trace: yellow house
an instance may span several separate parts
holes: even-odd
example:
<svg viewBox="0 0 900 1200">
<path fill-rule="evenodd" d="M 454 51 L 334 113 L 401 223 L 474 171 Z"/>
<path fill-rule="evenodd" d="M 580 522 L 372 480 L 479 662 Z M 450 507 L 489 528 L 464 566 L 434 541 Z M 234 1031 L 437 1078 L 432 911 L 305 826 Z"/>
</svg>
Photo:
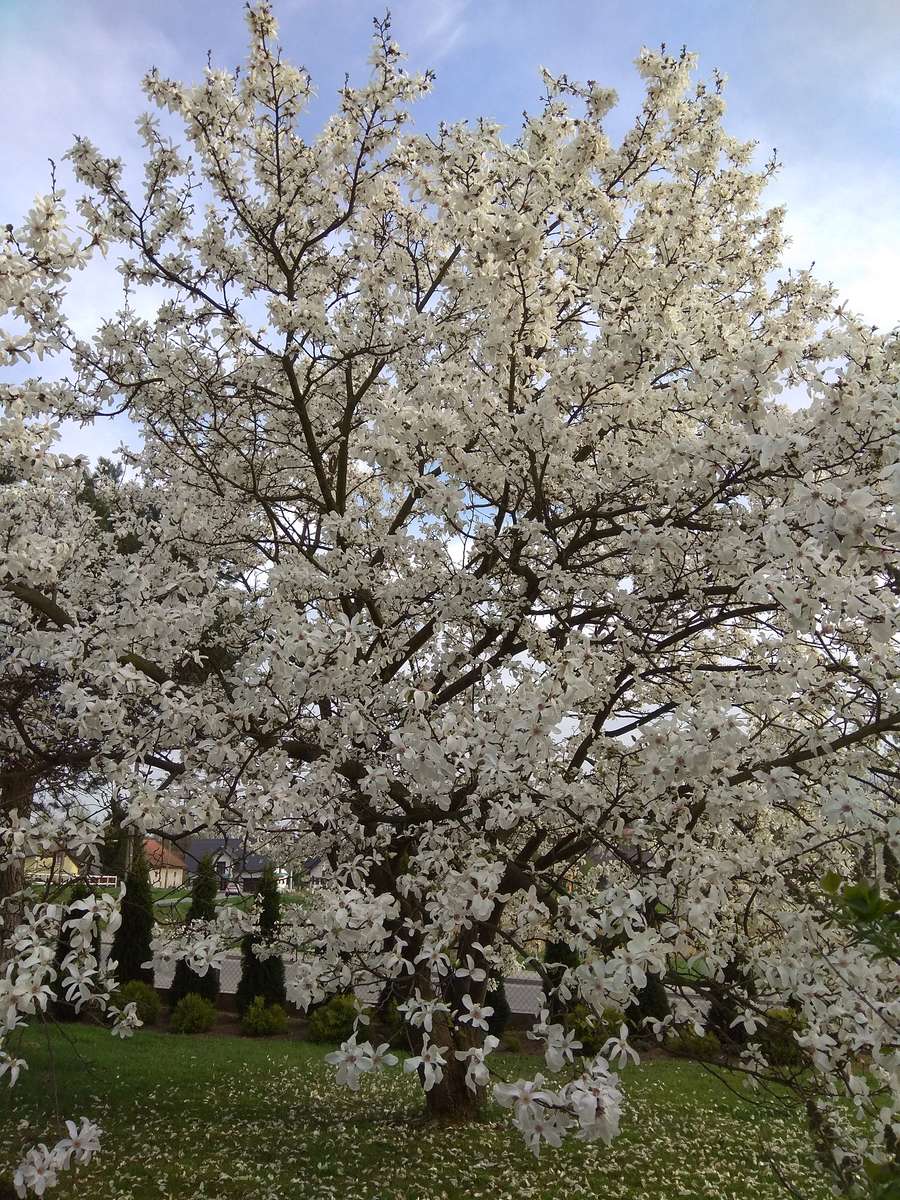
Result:
<svg viewBox="0 0 900 1200">
<path fill-rule="evenodd" d="M 164 839 L 146 838 L 144 844 L 144 851 L 148 861 L 150 881 L 153 886 L 159 888 L 178 888 L 183 886 L 185 873 L 185 860 L 180 851 L 170 842 Z"/>
<path fill-rule="evenodd" d="M 66 851 L 61 849 L 44 856 L 33 857 L 26 859 L 24 870 L 27 879 L 42 882 L 61 883 L 80 875 L 80 868 L 69 856 Z"/>
</svg>

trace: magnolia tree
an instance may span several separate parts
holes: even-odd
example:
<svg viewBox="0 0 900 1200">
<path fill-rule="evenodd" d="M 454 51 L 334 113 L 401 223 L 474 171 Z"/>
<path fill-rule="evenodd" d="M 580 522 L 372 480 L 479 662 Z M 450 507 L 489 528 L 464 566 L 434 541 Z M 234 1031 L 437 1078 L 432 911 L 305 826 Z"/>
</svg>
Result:
<svg viewBox="0 0 900 1200">
<path fill-rule="evenodd" d="M 543 74 L 544 97 L 512 143 L 487 119 L 414 133 L 405 110 L 431 87 L 430 75 L 406 74 L 386 24 L 377 24 L 368 84 L 343 89 L 336 115 L 307 133 L 308 74 L 282 60 L 265 4 L 249 9 L 250 55 L 240 74 L 211 68 L 191 87 L 148 74 L 144 182 L 129 191 L 122 163 L 80 138 L 67 156 L 84 191 L 71 211 L 55 189 L 4 242 L 1 299 L 14 318 L 0 348 L 7 364 L 51 355 L 62 367 L 5 387 L 0 613 L 12 673 L 39 670 L 52 679 L 55 732 L 23 720 L 7 730 L 7 750 L 70 742 L 123 798 L 127 826 L 176 838 L 205 828 L 280 845 L 283 859 L 322 857 L 326 875 L 307 907 L 283 913 L 279 940 L 262 947 L 291 963 L 292 997 L 301 1007 L 350 990 L 370 1009 L 396 1000 L 408 1026 L 410 1057 L 433 1115 L 465 1116 L 492 1093 L 531 1144 L 614 1137 L 620 1115 L 616 1063 L 634 1052 L 626 1028 L 593 1059 L 546 1013 L 534 1025 L 548 1074 L 510 1082 L 495 1071 L 487 997 L 509 952 L 526 961 L 537 939 L 570 949 L 563 963 L 544 965 L 548 1008 L 639 1009 L 648 986 L 665 982 L 670 1000 L 646 1025 L 651 1034 L 725 1013 L 734 1038 L 728 1064 L 752 1082 L 786 1075 L 765 1051 L 766 1012 L 789 1007 L 801 1067 L 788 1076 L 846 1188 L 890 1157 L 900 1124 L 900 995 L 896 966 L 818 910 L 820 878 L 879 881 L 900 837 L 896 798 L 896 660 L 899 341 L 863 326 L 808 274 L 782 269 L 781 213 L 759 203 L 774 163 L 755 170 L 752 147 L 723 132 L 721 84 L 692 84 L 693 58 L 643 52 L 637 62 L 647 93 L 635 123 L 617 144 L 603 130 L 614 93 Z M 2 988 L 8 1031 L 40 1014 L 54 976 L 49 926 L 116 922 L 115 907 L 88 909 L 29 907 Z M 81 466 L 52 451 L 56 423 L 126 413 L 141 436 L 121 482 L 105 482 L 104 521 L 85 499 Z M 65 282 L 99 254 L 115 257 L 126 298 L 87 339 L 65 317 Z M 204 972 L 253 927 L 253 917 L 231 909 L 156 948 Z M 394 1061 L 359 1020 L 357 1032 L 330 1058 L 349 1087 Z M 105 1005 L 109 991 L 86 934 L 63 982 L 82 1001 Z M 2 846 L 10 862 L 56 831 L 6 810 Z M 21 1188 L 57 1161 L 35 1149 L 19 1174 Z M 869 1123 L 851 1131 L 838 1119 L 849 1094 Z M 689 993 L 682 970 L 702 960 L 706 977 Z"/>
</svg>

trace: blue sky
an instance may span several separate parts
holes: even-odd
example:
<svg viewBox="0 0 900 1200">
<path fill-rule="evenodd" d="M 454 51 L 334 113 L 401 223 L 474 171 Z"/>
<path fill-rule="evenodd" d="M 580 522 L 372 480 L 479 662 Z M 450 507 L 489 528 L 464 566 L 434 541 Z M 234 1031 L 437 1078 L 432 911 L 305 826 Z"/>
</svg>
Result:
<svg viewBox="0 0 900 1200">
<path fill-rule="evenodd" d="M 701 75 L 717 67 L 727 76 L 728 127 L 736 136 L 758 139 L 762 156 L 776 146 L 784 169 L 770 192 L 771 201 L 787 204 L 791 265 L 815 263 L 818 276 L 833 281 L 852 308 L 885 328 L 900 323 L 900 4 L 894 0 L 401 0 L 391 3 L 396 38 L 409 54 L 411 67 L 437 69 L 435 93 L 415 111 L 417 126 L 483 114 L 504 124 L 513 137 L 523 108 L 534 106 L 541 92 L 538 65 L 617 88 L 621 105 L 610 121 L 611 133 L 623 128 L 641 96 L 633 61 L 642 45 L 688 48 L 699 53 Z M 37 192 L 47 188 L 50 155 L 58 161 L 76 133 L 89 136 L 106 152 L 138 162 L 133 119 L 145 106 L 137 85 L 151 64 L 175 78 L 197 79 L 209 49 L 216 64 L 231 67 L 244 57 L 242 0 L 0 0 L 0 94 L 7 119 L 0 127 L 0 222 L 17 221 Z M 318 91 L 316 115 L 327 116 L 345 72 L 363 78 L 373 15 L 384 11 L 376 0 L 274 0 L 286 55 L 310 69 Z M 85 324 L 103 306 L 100 295 L 80 295 Z"/>
</svg>

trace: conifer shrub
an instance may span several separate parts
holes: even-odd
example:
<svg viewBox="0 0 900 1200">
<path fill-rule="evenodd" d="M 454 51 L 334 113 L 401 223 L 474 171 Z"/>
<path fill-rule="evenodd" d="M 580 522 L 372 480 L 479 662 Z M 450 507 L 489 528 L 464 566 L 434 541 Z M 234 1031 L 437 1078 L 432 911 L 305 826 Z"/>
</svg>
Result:
<svg viewBox="0 0 900 1200">
<path fill-rule="evenodd" d="M 352 1033 L 358 1010 L 353 997 L 348 995 L 338 995 L 321 1004 L 310 1014 L 307 1035 L 310 1041 L 333 1043 L 340 1043 L 348 1039 Z"/>
<path fill-rule="evenodd" d="M 131 1002 L 135 1002 L 138 1017 L 145 1026 L 152 1026 L 157 1024 L 161 1013 L 162 1003 L 156 989 L 138 980 L 131 980 L 118 990 L 115 997 L 115 1002 L 120 1008 Z"/>
<path fill-rule="evenodd" d="M 283 1034 L 287 1031 L 288 1023 L 287 1014 L 280 1004 L 267 1004 L 263 996 L 257 996 L 245 1010 L 241 1019 L 241 1029 L 245 1035 L 254 1037 L 271 1036 Z"/>
<path fill-rule="evenodd" d="M 502 979 L 493 982 L 485 998 L 485 1005 L 491 1007 L 494 1011 L 488 1019 L 489 1033 L 493 1036 L 502 1039 L 511 1016 L 511 1012 Z"/>
<path fill-rule="evenodd" d="M 153 986 L 153 969 L 142 965 L 152 959 L 151 941 L 154 922 L 153 898 L 149 874 L 149 866 L 143 850 L 139 849 L 135 854 L 126 879 L 125 893 L 121 906 L 121 922 L 115 933 L 110 956 L 117 963 L 116 976 L 120 987 L 133 979 Z"/>
<path fill-rule="evenodd" d="M 662 1020 L 671 1013 L 666 989 L 660 974 L 648 973 L 646 985 L 638 991 L 636 1001 L 625 1010 L 625 1019 L 630 1030 L 636 1035 L 646 1035 L 649 1029 L 645 1023 L 648 1019 Z"/>
<path fill-rule="evenodd" d="M 218 890 L 218 880 L 212 858 L 206 855 L 200 862 L 192 881 L 191 902 L 185 918 L 186 926 L 195 921 L 214 921 L 216 914 L 216 898 Z M 173 1009 L 186 994 L 193 993 L 203 997 L 214 1004 L 219 992 L 219 972 L 211 969 L 201 976 L 192 970 L 186 961 L 178 959 L 169 993 L 169 1004 Z"/>
<path fill-rule="evenodd" d="M 54 998 L 51 1005 L 51 1011 L 54 1018 L 61 1022 L 77 1021 L 80 1016 L 74 1004 L 65 999 L 63 961 L 72 950 L 72 931 L 65 928 L 65 924 L 74 914 L 66 909 L 63 913 L 58 936 L 55 955 L 55 966 L 57 973 L 57 979 Z M 80 880 L 73 885 L 65 904 L 70 905 L 76 901 L 84 900 L 92 893 L 84 882 Z"/>
<path fill-rule="evenodd" d="M 602 1015 L 597 1015 L 583 1002 L 577 1002 L 560 1018 L 566 1033 L 573 1033 L 582 1044 L 580 1055 L 591 1057 L 600 1052 L 608 1039 L 619 1036 L 621 1027 L 625 1020 L 623 1013 L 619 1010 L 611 1007 L 604 1009 Z"/>
<path fill-rule="evenodd" d="M 665 1044 L 667 1049 L 677 1056 L 694 1058 L 704 1061 L 721 1059 L 723 1052 L 722 1042 L 714 1031 L 707 1028 L 703 1034 L 698 1034 L 694 1028 L 688 1025 L 672 1031 L 668 1036 Z"/>
<path fill-rule="evenodd" d="M 756 1040 L 771 1065 L 782 1067 L 796 1067 L 802 1065 L 804 1061 L 803 1050 L 798 1044 L 794 1035 L 803 1031 L 804 1025 L 801 1018 L 791 1008 L 771 1008 L 766 1013 L 766 1025 L 757 1028 L 751 1040 Z"/>
<path fill-rule="evenodd" d="M 570 1006 L 559 995 L 558 990 L 566 970 L 577 967 L 581 961 L 579 954 L 565 942 L 549 941 L 545 944 L 544 961 L 547 966 L 547 976 L 546 985 L 548 1010 L 552 1021 L 558 1021 Z"/>
<path fill-rule="evenodd" d="M 216 1009 L 210 1001 L 195 993 L 189 993 L 180 1000 L 173 1010 L 170 1020 L 170 1028 L 173 1033 L 192 1034 L 207 1032 L 213 1027 L 216 1019 Z"/>
<path fill-rule="evenodd" d="M 236 996 L 237 1010 L 242 1015 L 257 996 L 262 996 L 267 1004 L 286 1005 L 286 995 L 284 964 L 280 955 L 271 955 L 262 959 L 253 951 L 256 944 L 267 945 L 273 941 L 277 933 L 280 917 L 280 897 L 273 868 L 267 864 L 263 873 L 258 899 L 260 910 L 260 930 L 258 935 L 249 935 L 241 943 L 242 972 Z"/>
<path fill-rule="evenodd" d="M 408 1031 L 409 1028 L 402 1013 L 398 1011 L 398 1002 L 397 998 L 391 998 L 378 1021 L 378 1028 L 380 1040 L 388 1042 L 391 1049 L 409 1050 L 410 1046 Z"/>
</svg>

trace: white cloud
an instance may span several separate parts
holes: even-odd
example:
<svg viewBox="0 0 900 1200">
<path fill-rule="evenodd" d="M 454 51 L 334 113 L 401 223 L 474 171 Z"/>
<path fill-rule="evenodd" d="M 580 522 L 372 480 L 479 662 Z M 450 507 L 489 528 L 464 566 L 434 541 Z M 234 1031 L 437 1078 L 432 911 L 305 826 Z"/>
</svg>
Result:
<svg viewBox="0 0 900 1200">
<path fill-rule="evenodd" d="M 465 33 L 467 26 L 465 15 L 470 0 L 439 0 L 426 7 L 429 15 L 424 27 L 418 29 L 414 22 L 409 28 L 413 36 L 412 48 L 425 54 L 431 62 L 435 62 L 446 56 L 459 44 Z"/>
</svg>

